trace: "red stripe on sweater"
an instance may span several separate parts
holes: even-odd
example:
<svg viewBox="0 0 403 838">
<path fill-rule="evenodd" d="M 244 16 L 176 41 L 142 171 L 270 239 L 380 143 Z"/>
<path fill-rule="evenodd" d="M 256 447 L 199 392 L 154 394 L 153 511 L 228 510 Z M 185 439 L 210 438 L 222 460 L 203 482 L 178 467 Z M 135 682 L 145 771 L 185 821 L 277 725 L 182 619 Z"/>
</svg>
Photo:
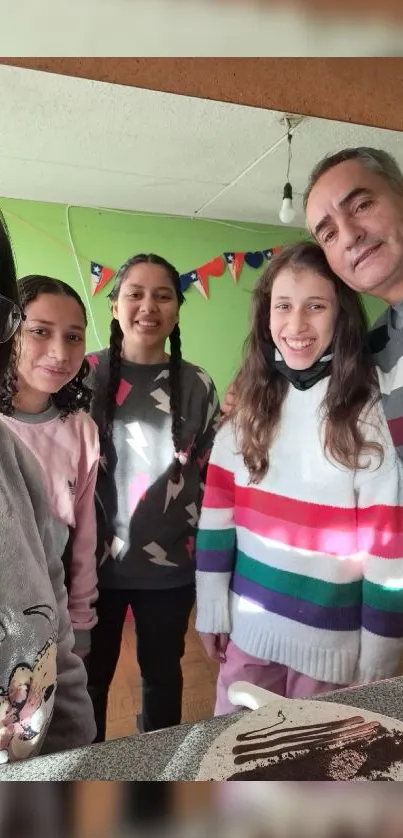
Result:
<svg viewBox="0 0 403 838">
<path fill-rule="evenodd" d="M 322 519 L 316 527 L 304 525 L 302 521 L 293 522 L 249 508 L 241 507 L 237 505 L 235 511 L 235 522 L 236 526 L 245 528 L 254 534 L 297 549 L 324 553 L 330 555 L 343 556 L 347 557 L 357 552 L 357 532 L 355 514 L 352 521 L 350 516 L 346 516 L 343 526 L 333 527 Z"/>
<path fill-rule="evenodd" d="M 377 531 L 392 533 L 398 535 L 403 533 L 403 507 L 399 506 L 381 505 L 375 505 L 362 509 L 358 509 L 357 512 L 359 527 L 364 529 L 376 527 Z"/>
<path fill-rule="evenodd" d="M 236 505 L 245 509 L 249 509 L 282 521 L 317 528 L 318 524 L 322 528 L 344 528 L 347 524 L 348 529 L 356 528 L 356 508 L 348 508 L 329 506 L 297 500 L 250 487 L 236 486 Z"/>
<path fill-rule="evenodd" d="M 249 509 L 280 521 L 316 528 L 348 529 L 352 531 L 357 529 L 357 516 L 359 516 L 361 527 L 375 526 L 379 530 L 387 530 L 396 534 L 403 533 L 403 506 L 375 505 L 362 509 L 351 507 L 339 507 L 298 500 L 250 487 L 236 486 L 234 491 L 234 477 L 232 473 L 215 466 L 210 466 L 204 505 L 216 508 L 227 508 L 229 495 L 235 495 L 235 505 L 245 510 Z M 208 492 L 210 492 L 214 503 L 208 503 Z"/>
<path fill-rule="evenodd" d="M 204 501 L 204 507 L 217 509 L 234 507 L 235 523 L 254 533 L 298 549 L 312 550 L 333 555 L 346 556 L 360 552 L 391 559 L 403 557 L 403 508 L 398 506 L 374 505 L 365 509 L 345 508 L 305 502 L 270 493 L 251 487 L 234 486 L 234 474 L 215 465 L 210 465 Z"/>
<path fill-rule="evenodd" d="M 403 555 L 403 533 L 396 533 L 387 525 L 379 531 L 376 517 L 371 521 L 357 521 L 355 515 L 346 515 L 343 526 L 333 527 L 321 517 L 316 527 L 284 520 L 247 508 L 236 506 L 234 513 L 236 526 L 244 528 L 256 535 L 274 541 L 292 548 L 342 557 L 357 556 L 358 560 L 365 558 L 365 554 L 390 559 L 401 559 Z"/>
<path fill-rule="evenodd" d="M 210 463 L 208 467 L 206 482 L 206 486 L 203 498 L 203 505 L 209 508 L 215 509 L 226 508 L 234 506 L 235 494 L 234 473 Z"/>
</svg>

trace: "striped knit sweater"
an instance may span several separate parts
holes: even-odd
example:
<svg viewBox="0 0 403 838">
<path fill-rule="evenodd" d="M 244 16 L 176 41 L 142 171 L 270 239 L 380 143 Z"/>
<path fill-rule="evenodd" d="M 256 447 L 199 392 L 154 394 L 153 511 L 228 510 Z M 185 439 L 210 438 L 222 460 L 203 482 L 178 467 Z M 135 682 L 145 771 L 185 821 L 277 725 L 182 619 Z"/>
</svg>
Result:
<svg viewBox="0 0 403 838">
<path fill-rule="evenodd" d="M 227 422 L 218 432 L 211 456 L 197 540 L 197 631 L 228 634 L 240 649 L 263 660 L 279 662 L 314 679 L 348 685 L 394 676 L 403 646 L 403 464 L 398 458 L 379 402 L 363 425 L 366 438 L 380 442 L 385 452 L 382 464 L 376 454 L 364 458 L 369 467 L 352 472 L 324 456 L 318 413 L 328 385 L 327 378 L 305 392 L 290 387 L 283 406 L 281 426 L 270 450 L 270 468 L 260 484 L 252 485 L 237 446 L 232 424 Z"/>
</svg>

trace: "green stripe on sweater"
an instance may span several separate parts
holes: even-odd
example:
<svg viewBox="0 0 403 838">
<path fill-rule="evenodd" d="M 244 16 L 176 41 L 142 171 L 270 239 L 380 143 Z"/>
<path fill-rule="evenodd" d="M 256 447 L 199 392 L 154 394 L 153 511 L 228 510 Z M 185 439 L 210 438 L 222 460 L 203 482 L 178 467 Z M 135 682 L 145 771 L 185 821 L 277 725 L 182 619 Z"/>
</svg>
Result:
<svg viewBox="0 0 403 838">
<path fill-rule="evenodd" d="M 235 545 L 236 537 L 236 532 L 234 527 L 227 529 L 210 530 L 206 529 L 200 529 L 197 534 L 196 541 L 196 546 L 198 550 L 214 551 L 215 550 L 233 550 Z"/>
<path fill-rule="evenodd" d="M 385 586 L 381 586 L 365 580 L 363 583 L 363 601 L 371 608 L 387 612 L 394 612 L 403 613 L 403 586 L 399 589 L 390 589 Z"/>
<path fill-rule="evenodd" d="M 325 607 L 347 607 L 361 604 L 362 596 L 362 584 L 361 580 L 348 583 L 333 583 L 316 579 L 302 575 L 269 567 L 251 558 L 242 552 L 237 551 L 235 571 L 247 579 L 270 590 Z"/>
</svg>

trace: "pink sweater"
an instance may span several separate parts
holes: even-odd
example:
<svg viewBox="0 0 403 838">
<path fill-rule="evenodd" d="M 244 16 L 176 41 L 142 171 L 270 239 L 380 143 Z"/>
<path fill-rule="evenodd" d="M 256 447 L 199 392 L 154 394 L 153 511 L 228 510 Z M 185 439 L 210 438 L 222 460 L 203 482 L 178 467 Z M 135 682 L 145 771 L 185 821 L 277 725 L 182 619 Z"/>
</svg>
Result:
<svg viewBox="0 0 403 838">
<path fill-rule="evenodd" d="M 97 597 L 97 578 L 95 552 L 96 546 L 96 524 L 94 496 L 99 457 L 98 429 L 94 421 L 83 411 L 70 415 L 62 422 L 56 407 L 52 406 L 40 414 L 24 414 L 16 411 L 13 417 L 0 415 L 1 420 L 24 442 L 40 463 L 48 492 L 55 541 L 58 553 L 63 557 L 66 574 L 66 584 L 69 596 L 68 605 L 75 634 L 76 649 L 89 650 L 90 632 L 98 620 L 94 606 Z"/>
</svg>

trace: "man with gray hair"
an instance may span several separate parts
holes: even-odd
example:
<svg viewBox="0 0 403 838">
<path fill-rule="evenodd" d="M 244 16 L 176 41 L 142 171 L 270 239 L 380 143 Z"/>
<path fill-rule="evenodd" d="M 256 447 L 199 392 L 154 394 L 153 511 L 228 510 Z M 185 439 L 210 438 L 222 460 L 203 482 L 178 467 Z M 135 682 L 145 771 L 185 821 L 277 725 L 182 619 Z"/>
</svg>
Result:
<svg viewBox="0 0 403 838">
<path fill-rule="evenodd" d="M 399 454 L 403 459 L 403 174 L 393 157 L 385 151 L 366 147 L 359 147 L 342 150 L 321 160 L 312 171 L 304 197 L 304 207 L 310 233 L 323 250 L 331 268 L 345 283 L 358 292 L 377 297 L 390 305 L 376 323 L 369 336 L 372 351 L 380 372 L 379 376 L 384 408 L 393 440 Z M 234 402 L 234 389 L 231 385 L 222 403 L 222 412 L 227 414 Z"/>
<path fill-rule="evenodd" d="M 304 197 L 304 205 L 309 230 L 323 250 L 331 268 L 346 284 L 358 292 L 369 294 L 386 302 L 390 305 L 378 320 L 370 334 L 370 342 L 375 361 L 380 369 L 380 383 L 384 408 L 393 440 L 399 454 L 403 457 L 403 175 L 393 157 L 381 150 L 363 147 L 343 150 L 320 161 L 311 174 Z"/>
</svg>

